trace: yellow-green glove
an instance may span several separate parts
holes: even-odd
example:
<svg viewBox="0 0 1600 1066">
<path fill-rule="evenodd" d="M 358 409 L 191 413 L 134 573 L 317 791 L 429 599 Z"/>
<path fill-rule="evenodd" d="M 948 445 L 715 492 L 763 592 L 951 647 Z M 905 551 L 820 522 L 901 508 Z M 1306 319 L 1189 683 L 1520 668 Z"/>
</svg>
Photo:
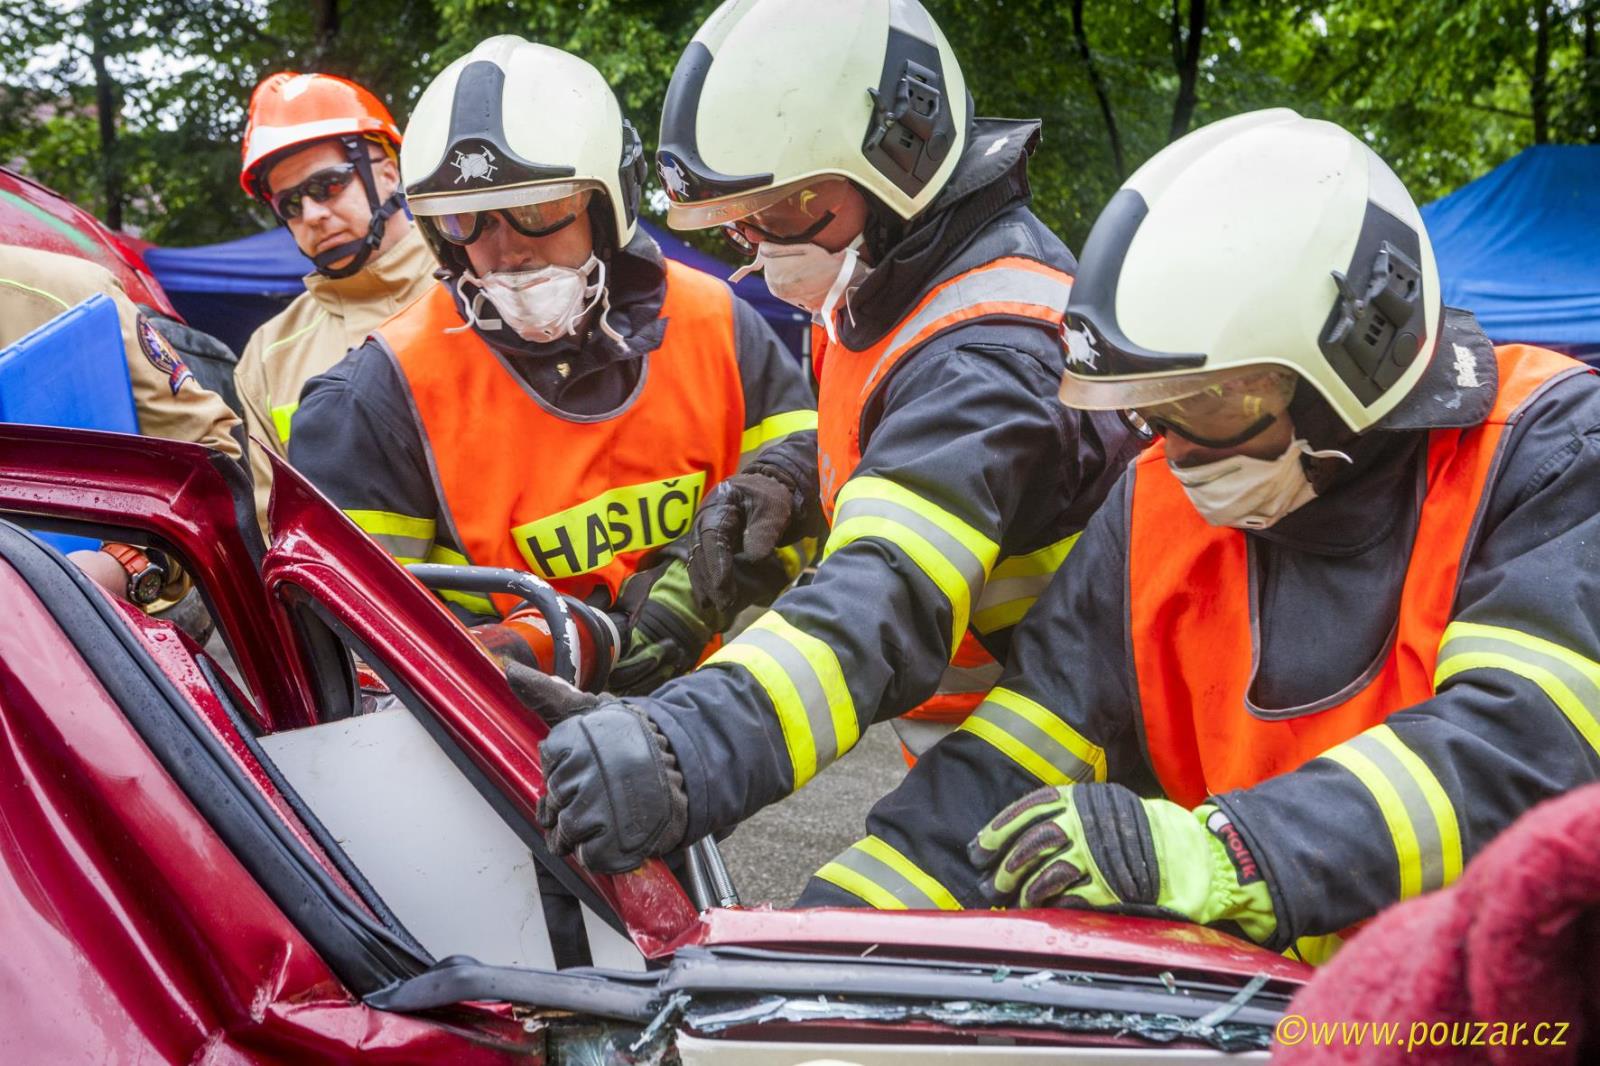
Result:
<svg viewBox="0 0 1600 1066">
<path fill-rule="evenodd" d="M 1242 934 L 1259 943 L 1269 942 L 1277 925 L 1270 894 L 1257 861 L 1225 813 L 1210 803 L 1191 811 L 1165 799 L 1142 799 L 1126 787 L 1109 782 L 1042 788 L 1018 800 L 990 821 L 968 846 L 973 865 L 988 873 L 980 888 L 992 903 L 1028 908 L 1049 906 L 1113 910 L 1131 914 L 1182 919 Z"/>
<path fill-rule="evenodd" d="M 674 559 L 652 571 L 635 574 L 624 586 L 618 605 L 629 612 L 624 629 L 628 634 L 626 646 L 610 674 L 607 689 L 618 695 L 644 695 L 693 667 L 720 626 L 721 618 L 705 618 L 692 599 L 687 563 Z"/>
</svg>

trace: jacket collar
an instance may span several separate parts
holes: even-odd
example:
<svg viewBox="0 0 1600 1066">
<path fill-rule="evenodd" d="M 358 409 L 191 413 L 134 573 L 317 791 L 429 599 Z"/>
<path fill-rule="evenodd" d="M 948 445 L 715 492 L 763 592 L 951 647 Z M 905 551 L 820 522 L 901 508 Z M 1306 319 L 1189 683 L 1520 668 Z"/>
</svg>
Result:
<svg viewBox="0 0 1600 1066">
<path fill-rule="evenodd" d="M 1336 447 L 1350 456 L 1351 464 L 1329 459 L 1312 465 L 1319 495 L 1270 529 L 1253 535 L 1313 554 L 1350 555 L 1366 552 L 1393 534 L 1398 525 L 1416 510 L 1423 491 L 1418 483 L 1428 430 L 1475 427 L 1487 417 L 1497 395 L 1498 373 L 1493 346 L 1469 311 L 1445 308 L 1439 341 L 1420 380 L 1394 410 L 1366 433 L 1352 436 L 1319 399 L 1316 412 L 1302 410 L 1296 432 L 1309 437 L 1315 447 Z"/>
<path fill-rule="evenodd" d="M 1031 198 L 1026 172 L 1027 160 L 1039 141 L 1041 122 L 974 118 L 964 152 L 944 190 L 923 213 L 911 221 L 898 241 L 888 249 L 849 300 L 849 312 L 839 314 L 840 338 L 848 348 L 864 351 L 894 327 L 925 293 L 946 276 L 948 268 L 993 219 L 1018 204 L 1026 204 Z"/>
<path fill-rule="evenodd" d="M 1443 310 L 1440 337 L 1422 377 L 1397 407 L 1382 419 L 1374 428 L 1380 431 L 1399 431 L 1470 427 L 1482 422 L 1493 407 L 1498 387 L 1498 367 L 1493 345 L 1470 311 L 1448 307 Z"/>
<path fill-rule="evenodd" d="M 349 306 L 388 302 L 391 314 L 409 303 L 431 283 L 437 265 L 414 222 L 395 244 L 370 260 L 364 269 L 346 278 L 333 278 L 314 272 L 304 278 L 306 289 L 319 304 L 340 317 L 347 317 Z"/>
</svg>

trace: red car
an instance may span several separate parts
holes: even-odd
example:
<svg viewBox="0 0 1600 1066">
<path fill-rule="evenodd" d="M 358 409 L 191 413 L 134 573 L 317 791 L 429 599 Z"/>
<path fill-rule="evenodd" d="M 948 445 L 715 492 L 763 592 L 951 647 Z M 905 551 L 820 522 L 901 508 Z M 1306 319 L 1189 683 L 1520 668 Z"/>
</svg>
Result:
<svg viewBox="0 0 1600 1066">
<path fill-rule="evenodd" d="M 101 265 L 117 277 L 134 302 L 153 308 L 169 318 L 182 319 L 143 260 L 134 243 L 103 225 L 97 218 L 52 190 L 7 168 L 0 167 L 0 243 L 19 245 L 84 258 Z"/>
<path fill-rule="evenodd" d="M 135 303 L 139 305 L 168 342 L 175 347 L 201 384 L 220 395 L 236 411 L 240 410 L 232 375 L 238 356 L 213 336 L 188 326 L 146 263 L 139 249 L 147 244 L 107 228 L 93 215 L 52 190 L 5 167 L 0 167 L 0 243 L 34 248 L 85 259 L 108 269 Z"/>
<path fill-rule="evenodd" d="M 1273 1026 L 1308 969 L 1220 933 L 1182 924 L 1067 911 L 934 913 L 719 908 L 699 877 L 686 889 L 661 861 L 622 877 L 597 876 L 548 854 L 531 817 L 544 785 L 536 752 L 547 727 L 518 703 L 496 663 L 437 600 L 287 467 L 278 467 L 270 545 L 260 542 L 244 475 L 220 456 L 184 443 L 0 424 L 0 931 L 0 1058 L 7 1062 L 510 1061 L 541 1063 L 701 1063 L 1076 1062 L 1195 1063 L 1268 1047 Z M 233 666 L 170 626 L 110 598 L 24 530 L 30 526 L 159 546 L 182 561 L 201 589 Z M 357 659 L 382 681 L 358 680 Z"/>
</svg>

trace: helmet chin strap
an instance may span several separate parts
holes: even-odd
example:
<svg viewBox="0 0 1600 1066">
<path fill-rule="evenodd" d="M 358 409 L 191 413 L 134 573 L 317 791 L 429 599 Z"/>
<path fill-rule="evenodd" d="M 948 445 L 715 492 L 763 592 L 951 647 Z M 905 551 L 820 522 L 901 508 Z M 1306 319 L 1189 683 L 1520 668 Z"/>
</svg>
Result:
<svg viewBox="0 0 1600 1066">
<path fill-rule="evenodd" d="M 319 273 L 332 279 L 346 278 L 361 271 L 382 242 L 389 218 L 406 205 L 402 192 L 398 189 L 387 199 L 380 203 L 370 160 L 363 139 L 356 137 L 346 137 L 342 139 L 348 159 L 355 167 L 367 196 L 371 217 L 368 232 L 364 237 L 345 242 L 311 257 L 314 266 Z M 347 258 L 351 260 L 337 269 L 332 264 Z"/>
</svg>

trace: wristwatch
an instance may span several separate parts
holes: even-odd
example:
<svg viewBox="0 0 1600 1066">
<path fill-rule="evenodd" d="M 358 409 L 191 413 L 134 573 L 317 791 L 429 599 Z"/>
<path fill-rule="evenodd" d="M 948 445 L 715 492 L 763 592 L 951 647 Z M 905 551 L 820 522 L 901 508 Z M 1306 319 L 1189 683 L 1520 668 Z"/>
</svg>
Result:
<svg viewBox="0 0 1600 1066">
<path fill-rule="evenodd" d="M 129 601 L 140 606 L 147 606 L 159 599 L 166 577 L 165 571 L 155 563 L 141 549 L 124 543 L 105 542 L 100 549 L 118 562 L 127 574 L 126 594 Z"/>
</svg>

